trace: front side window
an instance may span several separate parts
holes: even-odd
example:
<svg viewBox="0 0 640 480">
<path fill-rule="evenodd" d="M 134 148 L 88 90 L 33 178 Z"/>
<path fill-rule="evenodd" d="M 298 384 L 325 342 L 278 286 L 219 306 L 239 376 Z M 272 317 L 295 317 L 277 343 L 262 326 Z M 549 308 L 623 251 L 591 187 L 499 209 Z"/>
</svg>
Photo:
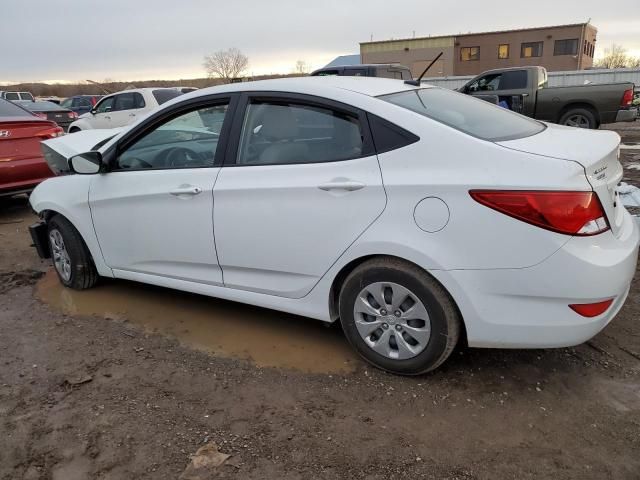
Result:
<svg viewBox="0 0 640 480">
<path fill-rule="evenodd" d="M 556 40 L 554 46 L 554 56 L 565 55 L 576 55 L 578 50 L 578 39 L 568 39 L 564 40 Z"/>
<path fill-rule="evenodd" d="M 329 162 L 357 158 L 363 154 L 363 139 L 359 119 L 351 114 L 323 107 L 287 102 L 257 102 L 249 103 L 244 119 L 237 159 L 238 165 L 291 164 Z"/>
<path fill-rule="evenodd" d="M 128 147 L 118 158 L 116 168 L 120 170 L 192 168 L 213 167 L 215 156 L 222 127 L 228 108 L 228 102 L 195 110 L 189 112 L 173 118 L 157 127 Z"/>
<path fill-rule="evenodd" d="M 480 139 L 491 141 L 502 141 L 525 137 L 537 134 L 545 129 L 543 124 L 534 120 L 481 100 L 463 94 L 440 88 L 428 88 L 411 90 L 393 94 L 380 96 L 379 98 L 412 111 Z"/>
<path fill-rule="evenodd" d="M 60 106 L 64 108 L 69 108 L 71 107 L 74 100 L 75 99 L 69 98 L 68 98 L 61 102 Z"/>
<path fill-rule="evenodd" d="M 462 47 L 460 50 L 460 57 L 461 61 L 474 61 L 480 59 L 480 47 Z"/>
<path fill-rule="evenodd" d="M 526 58 L 541 57 L 543 52 L 543 42 L 532 42 L 528 43 L 521 43 L 521 57 Z"/>
<path fill-rule="evenodd" d="M 509 44 L 500 44 L 498 48 L 498 58 L 501 59 L 508 59 L 509 57 Z"/>
<path fill-rule="evenodd" d="M 112 111 L 115 98 L 116 97 L 107 97 L 101 101 L 97 106 L 96 109 L 96 113 L 103 113 Z"/>
<path fill-rule="evenodd" d="M 19 94 L 16 92 L 8 92 L 5 94 L 5 98 L 10 101 L 19 100 Z"/>
</svg>

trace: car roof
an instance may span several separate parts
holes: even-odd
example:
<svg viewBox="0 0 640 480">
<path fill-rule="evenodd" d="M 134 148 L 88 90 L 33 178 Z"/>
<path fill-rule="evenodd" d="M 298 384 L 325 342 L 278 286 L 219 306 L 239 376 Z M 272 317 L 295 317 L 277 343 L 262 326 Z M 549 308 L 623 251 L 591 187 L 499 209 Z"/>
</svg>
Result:
<svg viewBox="0 0 640 480">
<path fill-rule="evenodd" d="M 331 97 L 331 93 L 340 90 L 345 90 L 373 97 L 393 93 L 421 88 L 433 88 L 429 86 L 416 87 L 406 84 L 402 80 L 359 76 L 308 76 L 237 83 L 205 88 L 186 94 L 191 98 L 219 93 L 227 93 L 248 91 L 281 92 L 297 93 Z"/>
</svg>

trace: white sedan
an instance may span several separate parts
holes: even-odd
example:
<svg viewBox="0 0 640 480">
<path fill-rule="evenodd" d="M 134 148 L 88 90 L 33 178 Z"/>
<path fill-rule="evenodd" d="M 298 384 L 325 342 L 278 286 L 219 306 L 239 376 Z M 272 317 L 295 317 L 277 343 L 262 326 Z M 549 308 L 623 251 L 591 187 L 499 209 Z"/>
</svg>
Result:
<svg viewBox="0 0 640 480">
<path fill-rule="evenodd" d="M 615 133 L 547 125 L 462 94 L 434 87 L 417 87 L 395 80 L 358 77 L 312 77 L 227 85 L 201 90 L 174 100 L 122 132 L 83 132 L 46 142 L 47 158 L 55 171 L 75 174 L 49 179 L 37 187 L 29 201 L 42 220 L 30 229 L 41 256 L 51 256 L 61 282 L 72 289 L 91 288 L 101 276 L 132 280 L 257 305 L 331 322 L 339 320 L 350 343 L 366 360 L 383 369 L 405 375 L 430 371 L 444 362 L 462 337 L 473 347 L 535 348 L 571 346 L 588 340 L 606 326 L 624 304 L 636 268 L 639 234 L 636 223 L 615 195 L 623 171 L 618 160 L 619 137 Z"/>
<path fill-rule="evenodd" d="M 185 92 L 172 88 L 141 88 L 123 91 L 103 97 L 90 111 L 80 116 L 76 121 L 69 125 L 69 133 L 92 129 L 107 129 L 126 126 L 133 123 L 164 103 L 180 95 Z"/>
</svg>

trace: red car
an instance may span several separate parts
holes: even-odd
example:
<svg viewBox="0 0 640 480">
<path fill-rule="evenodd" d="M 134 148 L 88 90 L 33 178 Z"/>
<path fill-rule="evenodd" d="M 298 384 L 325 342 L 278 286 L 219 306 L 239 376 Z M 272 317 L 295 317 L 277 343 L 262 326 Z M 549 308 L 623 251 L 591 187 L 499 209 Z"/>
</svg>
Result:
<svg viewBox="0 0 640 480">
<path fill-rule="evenodd" d="M 40 147 L 40 141 L 63 135 L 63 130 L 55 122 L 39 118 L 30 112 L 11 102 L 0 98 L 0 196 L 12 195 L 29 192 L 42 181 L 54 175 L 43 157 Z"/>
</svg>

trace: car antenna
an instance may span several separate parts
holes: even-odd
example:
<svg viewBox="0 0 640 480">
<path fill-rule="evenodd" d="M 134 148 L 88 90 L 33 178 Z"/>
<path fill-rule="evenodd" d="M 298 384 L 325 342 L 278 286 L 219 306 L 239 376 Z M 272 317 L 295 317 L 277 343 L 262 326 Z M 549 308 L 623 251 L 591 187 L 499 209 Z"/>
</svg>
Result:
<svg viewBox="0 0 640 480">
<path fill-rule="evenodd" d="M 424 76 L 427 72 L 440 58 L 443 54 L 445 52 L 440 52 L 434 60 L 429 64 L 418 78 L 417 80 L 405 80 L 404 83 L 410 85 L 418 87 L 421 85 L 421 81 Z"/>
</svg>

